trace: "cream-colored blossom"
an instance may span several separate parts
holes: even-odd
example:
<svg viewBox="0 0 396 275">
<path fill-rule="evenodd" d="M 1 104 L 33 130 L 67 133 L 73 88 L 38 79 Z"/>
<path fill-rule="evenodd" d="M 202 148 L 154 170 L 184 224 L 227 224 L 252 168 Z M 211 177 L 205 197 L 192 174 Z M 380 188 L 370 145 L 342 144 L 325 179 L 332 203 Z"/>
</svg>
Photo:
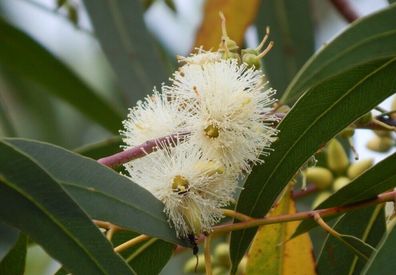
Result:
<svg viewBox="0 0 396 275">
<path fill-rule="evenodd" d="M 188 131 L 188 118 L 192 116 L 183 106 L 185 104 L 176 98 L 169 99 L 166 94 L 162 94 L 155 90 L 154 90 L 153 94 L 138 102 L 136 107 L 130 109 L 127 119 L 123 121 L 124 129 L 120 132 L 123 137 L 123 141 L 129 147 L 133 147 L 141 144 L 148 140 L 149 140 L 187 131 Z"/>
<path fill-rule="evenodd" d="M 182 56 L 177 56 L 179 63 L 186 64 L 205 65 L 203 64 L 212 63 L 221 60 L 222 56 L 223 55 L 219 52 L 206 51 L 201 48 L 197 48 L 195 49 L 196 53 L 191 53 L 190 55 L 186 57 Z"/>
<path fill-rule="evenodd" d="M 201 65 L 187 63 L 182 68 L 182 72 L 178 71 L 174 75 L 172 86 L 165 87 L 166 92 L 179 99 L 191 103 L 193 116 L 189 120 L 191 132 L 191 142 L 198 145 L 207 158 L 215 159 L 236 170 L 250 171 L 252 164 L 260 161 L 258 156 L 268 153 L 268 149 L 275 138 L 277 132 L 271 125 L 275 118 L 270 113 L 270 106 L 274 101 L 271 97 L 275 92 L 271 88 L 265 89 L 267 83 L 261 71 L 250 69 L 245 65 L 231 59 L 227 60 L 221 60 Z"/>
<path fill-rule="evenodd" d="M 179 237 L 186 237 L 191 234 L 196 235 L 206 231 L 210 231 L 212 226 L 222 218 L 222 212 L 219 208 L 227 205 L 233 198 L 236 182 L 235 176 L 227 171 L 221 163 L 204 158 L 199 147 L 188 142 L 169 147 L 168 144 L 160 144 L 163 149 L 150 154 L 143 158 L 128 163 L 124 165 L 130 176 L 131 180 L 145 188 L 165 204 L 164 212 L 167 214 Z"/>
</svg>

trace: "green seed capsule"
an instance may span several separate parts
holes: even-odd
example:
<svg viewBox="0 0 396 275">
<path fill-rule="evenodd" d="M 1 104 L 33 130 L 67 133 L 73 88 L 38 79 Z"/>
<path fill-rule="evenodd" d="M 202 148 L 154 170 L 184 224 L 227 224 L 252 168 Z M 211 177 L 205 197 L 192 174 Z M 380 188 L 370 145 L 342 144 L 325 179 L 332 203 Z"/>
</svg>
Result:
<svg viewBox="0 0 396 275">
<path fill-rule="evenodd" d="M 327 163 L 329 168 L 335 172 L 339 174 L 342 174 L 348 168 L 349 164 L 349 160 L 347 155 L 343 147 L 340 142 L 336 139 L 332 139 L 328 144 L 327 149 Z"/>
<path fill-rule="evenodd" d="M 261 68 L 261 61 L 256 55 L 249 53 L 242 55 L 242 62 L 246 64 L 249 68 L 253 68 L 257 70 Z"/>
<path fill-rule="evenodd" d="M 350 183 L 351 180 L 349 178 L 345 177 L 339 177 L 334 181 L 333 186 L 333 190 L 336 191 L 337 191 L 345 186 Z"/>
<path fill-rule="evenodd" d="M 324 191 L 320 193 L 319 193 L 315 199 L 312 204 L 312 208 L 314 209 L 315 208 L 328 198 L 332 195 L 332 193 L 328 191 Z"/>
<path fill-rule="evenodd" d="M 320 167 L 310 167 L 305 170 L 306 181 L 309 183 L 313 183 L 319 189 L 324 189 L 330 186 L 333 180 L 333 176 L 331 172 L 326 168 Z"/>
<path fill-rule="evenodd" d="M 190 258 L 185 264 L 183 269 L 184 273 L 195 273 L 195 267 L 197 263 L 197 259 L 194 255 L 194 257 Z M 204 256 L 203 254 L 199 254 L 198 257 L 198 263 L 196 271 L 198 273 L 204 273 L 205 271 L 205 263 Z"/>
<path fill-rule="evenodd" d="M 388 151 L 393 147 L 394 143 L 393 139 L 385 136 L 383 137 L 376 136 L 371 139 L 370 139 L 366 145 L 367 148 L 373 151 L 383 153 Z"/>
<path fill-rule="evenodd" d="M 346 128 L 342 131 L 340 132 L 339 136 L 343 138 L 349 138 L 353 136 L 355 131 L 356 130 L 352 127 L 348 127 Z"/>
<path fill-rule="evenodd" d="M 372 116 L 371 112 L 369 112 L 365 114 L 359 118 L 356 122 L 358 124 L 363 124 L 363 125 L 367 124 L 372 121 Z"/>
<path fill-rule="evenodd" d="M 372 166 L 373 164 L 373 159 L 364 159 L 352 164 L 348 169 L 347 174 L 350 179 L 353 179 L 357 177 Z"/>
<path fill-rule="evenodd" d="M 229 252 L 229 245 L 226 243 L 222 243 L 216 246 L 214 253 L 214 257 L 219 265 L 223 266 L 224 267 L 230 267 L 230 263 Z"/>
</svg>

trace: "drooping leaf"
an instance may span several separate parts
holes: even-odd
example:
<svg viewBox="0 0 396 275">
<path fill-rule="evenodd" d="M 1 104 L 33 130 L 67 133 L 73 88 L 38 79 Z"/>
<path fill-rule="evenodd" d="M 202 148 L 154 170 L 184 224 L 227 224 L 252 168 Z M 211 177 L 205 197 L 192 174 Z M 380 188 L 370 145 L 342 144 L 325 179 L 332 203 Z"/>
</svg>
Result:
<svg viewBox="0 0 396 275">
<path fill-rule="evenodd" d="M 0 218 L 28 234 L 33 240 L 39 244 L 52 256 L 63 264 L 72 274 L 135 274 L 132 270 L 113 250 L 110 244 L 88 217 L 57 183 L 29 157 L 3 141 L 0 145 Z"/>
<path fill-rule="evenodd" d="M 266 159 L 265 165 L 255 167 L 248 179 L 242 192 L 237 205 L 237 211 L 255 217 L 263 216 L 268 212 L 276 198 L 302 165 L 324 144 L 351 123 L 374 107 L 387 97 L 394 93 L 396 84 L 395 79 L 388 77 L 396 72 L 396 58 L 389 60 L 384 60 L 360 66 L 330 79 L 313 88 L 303 95 L 277 127 L 280 131 L 277 142 L 273 146 L 273 151 L 270 157 Z M 235 267 L 239 262 L 246 250 L 254 234 L 256 229 L 234 231 L 231 236 L 231 258 Z"/>
<path fill-rule="evenodd" d="M 7 23 L 4 19 L 0 18 L 0 31 L 2 35 L 0 37 L 0 65 L 13 73 L 24 76 L 28 80 L 43 88 L 50 94 L 55 96 L 68 103 L 90 119 L 112 132 L 116 132 L 120 129 L 122 117 L 118 112 L 88 86 L 73 72 L 53 55 L 31 38 L 24 33 Z"/>
<path fill-rule="evenodd" d="M 373 254 L 366 266 L 361 274 L 363 275 L 380 274 L 393 274 L 396 268 L 396 261 L 394 260 L 396 256 L 396 252 L 395 248 L 396 242 L 396 220 L 394 219 L 391 224 L 389 228 L 390 228 L 388 234 L 384 236 L 377 248 L 377 252 Z"/>
<path fill-rule="evenodd" d="M 335 193 L 316 207 L 316 209 L 321 209 L 335 206 L 339 206 L 353 203 L 359 201 L 361 201 L 375 197 L 376 195 L 386 191 L 396 186 L 396 172 L 394 168 L 396 161 L 396 153 L 394 153 L 377 164 L 354 180 L 352 182 Z M 309 230 L 317 225 L 314 221 L 306 220 L 301 223 L 294 234 L 296 236 Z M 331 217 L 324 219 L 326 220 L 331 219 Z"/>
<path fill-rule="evenodd" d="M 120 146 L 123 144 L 121 139 L 118 135 L 100 142 L 83 146 L 76 149 L 73 151 L 84 156 L 94 159 L 98 159 L 107 156 L 112 155 L 121 151 Z"/>
<path fill-rule="evenodd" d="M 296 101 L 307 89 L 316 85 L 326 79 L 337 74 L 341 71 L 350 69 L 356 66 L 376 60 L 384 58 L 388 58 L 396 56 L 396 22 L 394 19 L 396 16 L 396 5 L 392 5 L 380 11 L 355 21 L 341 34 L 328 44 L 324 45 L 315 55 L 311 57 L 290 83 L 282 97 L 280 102 L 287 103 L 291 103 Z"/>
<path fill-rule="evenodd" d="M 104 0 L 83 0 L 95 30 L 95 33 L 119 81 L 119 83 L 129 104 L 135 104 L 136 101 L 142 98 L 153 90 L 154 85 L 158 86 L 167 79 L 167 75 L 165 67 L 145 25 L 143 20 L 141 4 L 137 1 L 114 0 L 110 1 Z"/>
<path fill-rule="evenodd" d="M 54 178 L 60 183 L 75 201 L 89 214 L 91 218 L 110 222 L 137 232 L 160 238 L 174 243 L 185 244 L 183 241 L 177 238 L 174 230 L 170 228 L 163 210 L 164 205 L 146 190 L 123 176 L 100 164 L 93 160 L 83 157 L 59 147 L 45 143 L 18 139 L 7 139 L 8 142 L 27 154 L 36 161 Z"/>
<path fill-rule="evenodd" d="M 125 258 L 128 263 L 138 274 L 153 275 L 159 274 L 162 269 L 169 260 L 175 248 L 175 245 L 169 243 L 158 239 L 153 238 L 138 245 L 121 252 L 121 255 Z M 112 240 L 114 246 L 116 246 L 139 235 L 135 233 L 128 231 L 119 231 L 114 234 Z"/>
<path fill-rule="evenodd" d="M 354 236 L 374 247 L 376 246 L 386 230 L 383 206 L 374 206 L 369 208 L 360 209 L 356 211 L 347 213 L 338 220 L 333 228 L 335 230 L 340 233 Z M 357 257 L 347 246 L 331 235 L 328 235 L 318 258 L 317 268 L 319 274 L 359 274 L 361 268 L 361 264 L 365 264 L 367 262 L 361 257 Z M 370 234 L 375 231 L 376 233 L 376 238 L 369 238 Z M 356 249 L 360 249 L 357 245 Z"/>
<path fill-rule="evenodd" d="M 13 247 L 3 259 L 0 263 L 0 274 L 5 275 L 24 275 L 27 246 L 27 237 L 21 232 L 17 241 Z"/>
<path fill-rule="evenodd" d="M 275 274 L 280 275 L 284 274 L 305 275 L 316 274 L 315 269 L 315 262 L 313 257 L 311 240 L 308 234 L 302 235 L 295 239 L 288 241 L 291 235 L 299 222 L 291 222 L 289 223 L 281 223 L 263 226 L 258 230 L 248 253 L 248 260 L 246 268 L 246 274 Z M 287 214 L 292 214 L 296 213 L 296 209 L 295 202 L 291 199 L 290 192 L 287 192 L 274 209 L 270 212 L 269 216 L 275 216 Z M 304 263 L 304 268 L 301 268 L 301 263 Z"/>
<path fill-rule="evenodd" d="M 263 62 L 266 75 L 268 77 L 272 87 L 276 89 L 278 98 L 282 95 L 288 84 L 302 66 L 314 52 L 314 33 L 312 13 L 313 12 L 311 8 L 312 4 L 309 0 L 298 1 L 290 0 L 265 0 L 261 2 L 255 26 L 256 26 L 260 40 L 265 34 L 265 29 L 268 25 L 271 30 L 270 39 L 275 42 L 274 46 L 270 53 L 264 57 Z"/>
<path fill-rule="evenodd" d="M 18 239 L 19 233 L 19 231 L 13 227 L 1 221 L 0 222 L 0 262 L 3 258 L 15 244 Z"/>
<path fill-rule="evenodd" d="M 212 49 L 217 49 L 221 41 L 221 20 L 219 16 L 219 12 L 223 12 L 226 19 L 227 33 L 230 38 L 236 42 L 239 46 L 243 46 L 243 41 L 246 30 L 254 20 L 256 16 L 260 1 L 256 0 L 239 1 L 239 0 L 213 0 L 209 1 L 206 1 L 204 9 L 204 17 L 200 26 L 197 32 L 194 45 L 197 47 L 203 46 L 203 48 L 207 50 Z"/>
</svg>

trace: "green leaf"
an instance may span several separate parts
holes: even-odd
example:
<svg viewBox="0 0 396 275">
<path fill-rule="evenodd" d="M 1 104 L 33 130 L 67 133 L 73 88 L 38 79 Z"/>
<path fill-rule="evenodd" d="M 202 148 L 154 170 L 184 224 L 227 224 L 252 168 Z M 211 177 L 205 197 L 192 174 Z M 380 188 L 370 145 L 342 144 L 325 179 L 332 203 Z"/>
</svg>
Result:
<svg viewBox="0 0 396 275">
<path fill-rule="evenodd" d="M 394 260 L 396 256 L 396 252 L 395 248 L 396 242 L 396 220 L 394 219 L 389 227 L 390 229 L 388 233 L 381 241 L 377 248 L 377 252 L 373 254 L 366 266 L 361 274 L 365 275 L 376 274 L 374 275 L 381 274 L 394 274 L 396 267 L 396 261 Z"/>
<path fill-rule="evenodd" d="M 14 126 L 11 120 L 11 116 L 10 118 L 8 107 L 5 105 L 1 94 L 0 95 L 0 123 L 1 131 L 7 136 L 16 136 L 16 131 Z"/>
<path fill-rule="evenodd" d="M 23 275 L 25 270 L 25 264 L 27 248 L 27 237 L 21 232 L 17 241 L 13 247 L 6 256 L 0 263 L 0 274 L 5 275 Z"/>
<path fill-rule="evenodd" d="M 360 239 L 363 242 L 375 247 L 378 243 L 386 230 L 385 221 L 385 217 L 383 205 L 360 209 L 356 211 L 347 213 L 338 220 L 333 228 L 335 230 L 340 233 L 350 235 Z M 357 258 L 354 252 L 333 236 L 329 234 L 326 239 L 319 256 L 317 265 L 318 273 L 322 275 L 331 274 L 359 274 L 361 267 L 361 263 L 365 264 L 368 258 L 363 261 L 361 257 Z M 363 249 L 361 249 L 362 244 L 360 241 L 351 244 L 358 250 L 367 251 L 365 246 L 363 243 Z M 376 238 L 369 238 L 371 232 L 376 231 Z M 372 251 L 370 247 L 365 254 L 369 258 Z M 360 265 L 357 266 L 358 260 Z"/>
<path fill-rule="evenodd" d="M 341 71 L 348 70 L 358 65 L 370 62 L 376 60 L 396 56 L 396 19 L 396 5 L 392 5 L 380 11 L 355 21 L 341 34 L 328 44 L 324 45 L 315 55 L 311 57 L 294 78 L 286 90 L 281 99 L 282 103 L 291 103 L 297 100 L 307 89 L 316 85 L 326 79 L 337 74 Z"/>
<path fill-rule="evenodd" d="M 138 274 L 153 275 L 159 274 L 162 269 L 169 260 L 172 255 L 175 248 L 175 245 L 166 242 L 158 239 L 153 238 L 138 245 L 121 252 L 121 255 L 126 259 L 129 264 Z M 135 233 L 128 231 L 117 231 L 113 236 L 112 241 L 115 247 L 116 246 L 139 235 Z"/>
<path fill-rule="evenodd" d="M 360 201 L 373 198 L 377 195 L 390 189 L 396 186 L 396 170 L 394 169 L 396 161 L 396 153 L 394 153 L 377 164 L 344 187 L 317 206 L 315 209 L 321 209 L 349 204 Z M 317 225 L 314 221 L 308 220 L 304 220 L 299 226 L 293 236 L 294 237 L 311 229 Z M 331 219 L 333 217 L 327 217 L 325 220 Z"/>
<path fill-rule="evenodd" d="M 136 1 L 114 0 L 110 1 L 104 0 L 83 0 L 84 3 L 94 27 L 96 35 L 104 51 L 118 78 L 121 87 L 129 104 L 134 103 L 152 91 L 154 85 L 159 85 L 168 78 L 165 67 L 160 58 L 159 52 L 156 48 L 144 23 L 140 1 Z"/>
<path fill-rule="evenodd" d="M 74 152 L 93 159 L 98 159 L 107 156 L 112 155 L 121 151 L 121 146 L 123 143 L 120 137 L 118 136 L 114 136 L 114 137 L 107 139 L 97 143 L 86 145 L 85 145 L 74 150 Z"/>
<path fill-rule="evenodd" d="M 121 127 L 122 116 L 111 106 L 88 86 L 72 71 L 52 54 L 27 35 L 9 24 L 0 18 L 0 57 L 0 65 L 15 74 L 21 75 L 33 83 L 43 87 L 50 94 L 55 96 L 68 103 L 90 119 L 112 132 L 116 133 Z"/>
<path fill-rule="evenodd" d="M 56 182 L 30 158 L 3 141 L 0 145 L 0 218 L 28 234 L 33 240 L 39 244 L 52 256 L 63 264 L 72 274 L 133 274 L 132 269 L 114 252 L 110 244 L 88 217 Z"/>
<path fill-rule="evenodd" d="M 273 151 L 270 157 L 266 159 L 265 165 L 255 167 L 248 179 L 242 192 L 237 205 L 237 211 L 255 217 L 261 217 L 267 213 L 278 196 L 287 184 L 294 176 L 298 170 L 319 148 L 347 126 L 393 93 L 396 85 L 395 79 L 391 77 L 396 71 L 396 58 L 389 60 L 384 60 L 357 67 L 330 79 L 309 90 L 294 106 L 278 126 L 279 131 L 278 140 L 273 146 Z M 231 258 L 235 268 L 244 254 L 257 229 L 251 229 L 233 232 L 231 236 Z"/>
<path fill-rule="evenodd" d="M 69 272 L 64 269 L 64 267 L 62 267 L 58 269 L 54 275 L 66 275 L 70 274 Z"/>
<path fill-rule="evenodd" d="M 281 96 L 285 90 L 288 84 L 302 66 L 314 52 L 314 34 L 312 14 L 311 8 L 312 4 L 309 0 L 296 1 L 292 0 L 263 0 L 261 3 L 256 22 L 256 27 L 260 38 L 265 35 L 265 27 L 270 25 L 271 31 L 270 39 L 276 43 L 271 51 L 263 60 L 265 72 L 268 77 L 272 87 L 277 90 L 277 97 Z"/>
<path fill-rule="evenodd" d="M 4 223 L 0 220 L 0 260 L 4 259 L 3 258 L 15 244 L 15 243 L 18 239 L 19 233 L 19 231 L 13 227 L 9 225 Z"/>
<path fill-rule="evenodd" d="M 163 211 L 164 207 L 162 203 L 146 190 L 125 177 L 100 164 L 93 160 L 83 157 L 59 147 L 45 143 L 18 139 L 7 139 L 8 142 L 27 154 L 36 161 L 54 178 L 59 182 L 71 196 L 92 218 L 109 222 L 134 231 L 163 239 L 173 243 L 188 245 L 184 241 L 177 238 L 174 230 L 170 228 L 167 218 Z"/>
</svg>

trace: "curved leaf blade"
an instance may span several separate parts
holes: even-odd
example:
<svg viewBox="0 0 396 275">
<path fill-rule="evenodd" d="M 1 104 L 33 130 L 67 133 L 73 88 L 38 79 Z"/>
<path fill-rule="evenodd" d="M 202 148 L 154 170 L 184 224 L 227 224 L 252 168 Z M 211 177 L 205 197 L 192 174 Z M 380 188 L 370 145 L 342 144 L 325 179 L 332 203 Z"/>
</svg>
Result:
<svg viewBox="0 0 396 275">
<path fill-rule="evenodd" d="M 396 172 L 394 168 L 396 161 L 396 152 L 371 168 L 354 180 L 352 182 L 335 193 L 316 207 L 315 209 L 320 209 L 344 205 L 373 198 L 380 193 L 384 192 L 396 186 Z M 314 221 L 306 220 L 300 224 L 293 236 L 296 236 L 305 232 L 318 225 Z M 330 217 L 324 220 L 328 220 L 332 218 Z"/>
<path fill-rule="evenodd" d="M 312 251 L 312 245 L 311 240 L 308 234 L 302 235 L 297 239 L 289 240 L 299 221 L 294 222 L 268 225 L 260 227 L 256 234 L 248 253 L 248 259 L 246 269 L 246 274 L 270 274 L 285 275 L 289 274 L 300 275 L 312 275 L 316 274 L 315 269 L 315 263 Z M 296 213 L 296 206 L 291 197 L 290 190 L 288 191 L 279 202 L 275 208 L 270 212 L 270 216 L 275 216 Z M 304 269 L 300 268 L 301 263 L 304 263 Z"/>
<path fill-rule="evenodd" d="M 15 244 L 18 239 L 19 234 L 19 230 L 18 230 L 11 226 L 5 223 L 0 220 L 0 262 L 4 257 Z"/>
<path fill-rule="evenodd" d="M 248 179 L 242 192 L 237 205 L 237 211 L 255 217 L 263 216 L 268 212 L 276 198 L 302 165 L 324 144 L 351 123 L 370 110 L 386 98 L 394 93 L 396 87 L 395 79 L 388 77 L 396 72 L 396 58 L 389 60 L 384 60 L 360 66 L 332 78 L 309 90 L 294 106 L 278 127 L 280 131 L 277 142 L 273 146 L 274 150 L 266 161 L 265 165 L 255 167 Z M 250 229 L 231 233 L 231 257 L 233 264 L 237 265 L 245 252 L 256 230 Z"/>
<path fill-rule="evenodd" d="M 393 220 L 388 233 L 381 241 L 377 248 L 377 252 L 373 254 L 366 266 L 361 274 L 393 274 L 396 267 L 396 261 L 394 261 L 396 254 L 396 250 L 394 249 L 396 244 L 396 220 Z"/>
<path fill-rule="evenodd" d="M 334 226 L 333 229 L 340 233 L 354 236 L 374 247 L 377 245 L 380 240 L 382 235 L 386 232 L 385 217 L 383 206 L 360 209 L 356 211 L 347 213 L 338 220 Z M 366 263 L 367 262 L 360 257 L 359 258 L 333 236 L 328 235 L 322 248 L 319 256 L 317 266 L 319 274 L 327 275 L 336 274 L 359 274 L 361 267 L 361 263 Z M 374 232 L 376 235 L 374 239 L 370 234 Z M 370 258 L 371 249 L 368 255 Z M 355 248 L 359 249 L 359 245 Z"/>
<path fill-rule="evenodd" d="M 44 143 L 19 139 L 7 139 L 8 142 L 27 154 L 36 161 L 54 178 L 55 178 L 70 195 L 92 218 L 107 221 L 134 231 L 163 239 L 173 243 L 185 245 L 187 244 L 176 237 L 175 231 L 170 228 L 166 216 L 163 211 L 164 205 L 150 193 L 124 176 L 120 175 L 108 168 L 101 165 L 95 161 L 75 154 L 60 147 Z"/>
<path fill-rule="evenodd" d="M 394 19 L 396 16 L 396 5 L 391 5 L 383 10 L 357 20 L 345 31 L 328 44 L 323 46 L 315 55 L 310 58 L 290 83 L 281 99 L 282 103 L 291 103 L 297 100 L 308 88 L 312 87 L 326 79 L 337 74 L 342 70 L 350 69 L 357 65 L 366 63 L 385 58 L 396 56 L 396 22 Z"/>
<path fill-rule="evenodd" d="M 90 119 L 112 132 L 117 133 L 121 126 L 122 116 L 111 106 L 80 79 L 76 74 L 38 43 L 24 33 L 7 23 L 4 19 L 0 18 L 0 57 L 0 66 L 4 67 L 12 72 L 25 77 L 34 83 L 42 87 L 50 94 L 55 96 L 68 103 Z"/>
<path fill-rule="evenodd" d="M 0 217 L 5 221 L 25 232 L 35 241 L 46 249 L 50 255 L 61 262 L 74 274 L 133 274 L 132 269 L 113 251 L 112 247 L 98 229 L 78 206 L 54 180 L 32 160 L 22 153 L 3 141 L 0 145 Z"/>
<path fill-rule="evenodd" d="M 137 1 L 114 0 L 110 1 L 106 0 L 83 0 L 84 3 L 94 27 L 96 35 L 106 55 L 118 78 L 121 87 L 129 104 L 135 103 L 137 100 L 142 99 L 146 94 L 150 93 L 155 85 L 159 85 L 168 78 L 164 65 L 143 20 L 141 3 Z"/>
<path fill-rule="evenodd" d="M 4 259 L 0 263 L 0 274 L 7 275 L 23 275 L 25 270 L 25 265 L 27 250 L 27 237 L 21 232 L 17 241 L 13 247 L 8 253 Z"/>
</svg>

